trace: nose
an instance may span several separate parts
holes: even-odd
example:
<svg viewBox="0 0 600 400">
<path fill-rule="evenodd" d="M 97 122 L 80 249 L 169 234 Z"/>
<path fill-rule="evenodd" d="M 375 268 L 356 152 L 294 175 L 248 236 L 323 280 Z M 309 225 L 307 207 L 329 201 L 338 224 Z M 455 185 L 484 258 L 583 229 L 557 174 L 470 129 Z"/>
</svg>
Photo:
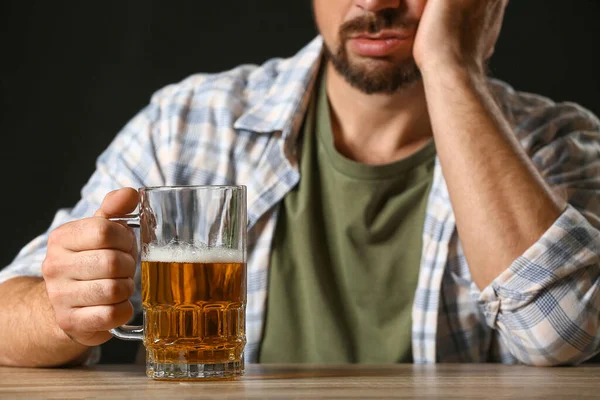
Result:
<svg viewBox="0 0 600 400">
<path fill-rule="evenodd" d="M 400 4 L 402 0 L 354 0 L 355 5 L 362 10 L 367 12 L 371 12 L 375 13 L 384 9 L 397 8 Z"/>
</svg>

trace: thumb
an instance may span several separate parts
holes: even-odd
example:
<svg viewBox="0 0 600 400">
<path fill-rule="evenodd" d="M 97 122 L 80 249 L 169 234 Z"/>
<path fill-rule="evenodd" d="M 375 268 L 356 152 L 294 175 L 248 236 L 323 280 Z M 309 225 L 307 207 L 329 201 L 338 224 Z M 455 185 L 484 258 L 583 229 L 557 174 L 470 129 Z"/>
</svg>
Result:
<svg viewBox="0 0 600 400">
<path fill-rule="evenodd" d="M 139 201 L 139 194 L 135 189 L 127 187 L 109 192 L 103 200 L 99 209 L 93 216 L 105 217 L 105 218 L 123 215 L 134 211 Z"/>
</svg>

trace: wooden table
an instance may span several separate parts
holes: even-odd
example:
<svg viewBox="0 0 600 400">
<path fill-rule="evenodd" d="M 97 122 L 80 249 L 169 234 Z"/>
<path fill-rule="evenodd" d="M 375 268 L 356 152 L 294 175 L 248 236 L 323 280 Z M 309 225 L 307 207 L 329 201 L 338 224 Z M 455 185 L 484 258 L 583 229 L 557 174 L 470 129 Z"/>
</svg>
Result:
<svg viewBox="0 0 600 400">
<path fill-rule="evenodd" d="M 565 368 L 540 368 L 486 364 L 446 364 L 429 366 L 409 365 L 371 366 L 367 365 L 325 366 L 295 365 L 247 365 L 246 376 L 236 381 L 179 382 L 152 381 L 144 375 L 143 367 L 135 365 L 114 365 L 67 369 L 34 369 L 0 368 L 0 398 L 37 398 L 70 399 L 96 398 L 149 399 L 221 398 L 234 399 L 378 399 L 382 398 L 507 399 L 565 399 L 600 398 L 600 367 L 592 366 Z"/>
</svg>

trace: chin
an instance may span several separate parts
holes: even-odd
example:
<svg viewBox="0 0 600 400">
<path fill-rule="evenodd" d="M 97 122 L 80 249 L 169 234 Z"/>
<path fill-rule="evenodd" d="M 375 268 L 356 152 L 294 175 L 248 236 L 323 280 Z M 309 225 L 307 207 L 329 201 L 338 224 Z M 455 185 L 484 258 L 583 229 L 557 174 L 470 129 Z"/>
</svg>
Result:
<svg viewBox="0 0 600 400">
<path fill-rule="evenodd" d="M 402 66 L 414 64 L 414 59 L 410 58 L 400 60 L 398 59 L 392 59 L 388 57 L 375 58 L 358 56 L 349 60 L 352 69 L 361 70 L 370 73 L 387 73 L 396 70 Z"/>
</svg>

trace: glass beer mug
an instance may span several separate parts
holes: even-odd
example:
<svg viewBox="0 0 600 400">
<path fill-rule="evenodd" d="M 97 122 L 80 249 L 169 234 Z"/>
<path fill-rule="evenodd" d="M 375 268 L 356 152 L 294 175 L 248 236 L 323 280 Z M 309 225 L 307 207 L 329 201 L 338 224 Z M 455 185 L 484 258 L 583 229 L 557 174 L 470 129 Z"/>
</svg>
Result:
<svg viewBox="0 0 600 400">
<path fill-rule="evenodd" d="M 155 379 L 177 379 L 232 378 L 243 374 L 244 366 L 246 287 L 246 186 L 177 186 L 140 188 L 139 214 L 112 219 L 140 226 L 142 303 L 144 326 L 125 325 L 110 331 L 115 337 L 127 340 L 143 340 L 146 351 L 146 375 Z"/>
</svg>

